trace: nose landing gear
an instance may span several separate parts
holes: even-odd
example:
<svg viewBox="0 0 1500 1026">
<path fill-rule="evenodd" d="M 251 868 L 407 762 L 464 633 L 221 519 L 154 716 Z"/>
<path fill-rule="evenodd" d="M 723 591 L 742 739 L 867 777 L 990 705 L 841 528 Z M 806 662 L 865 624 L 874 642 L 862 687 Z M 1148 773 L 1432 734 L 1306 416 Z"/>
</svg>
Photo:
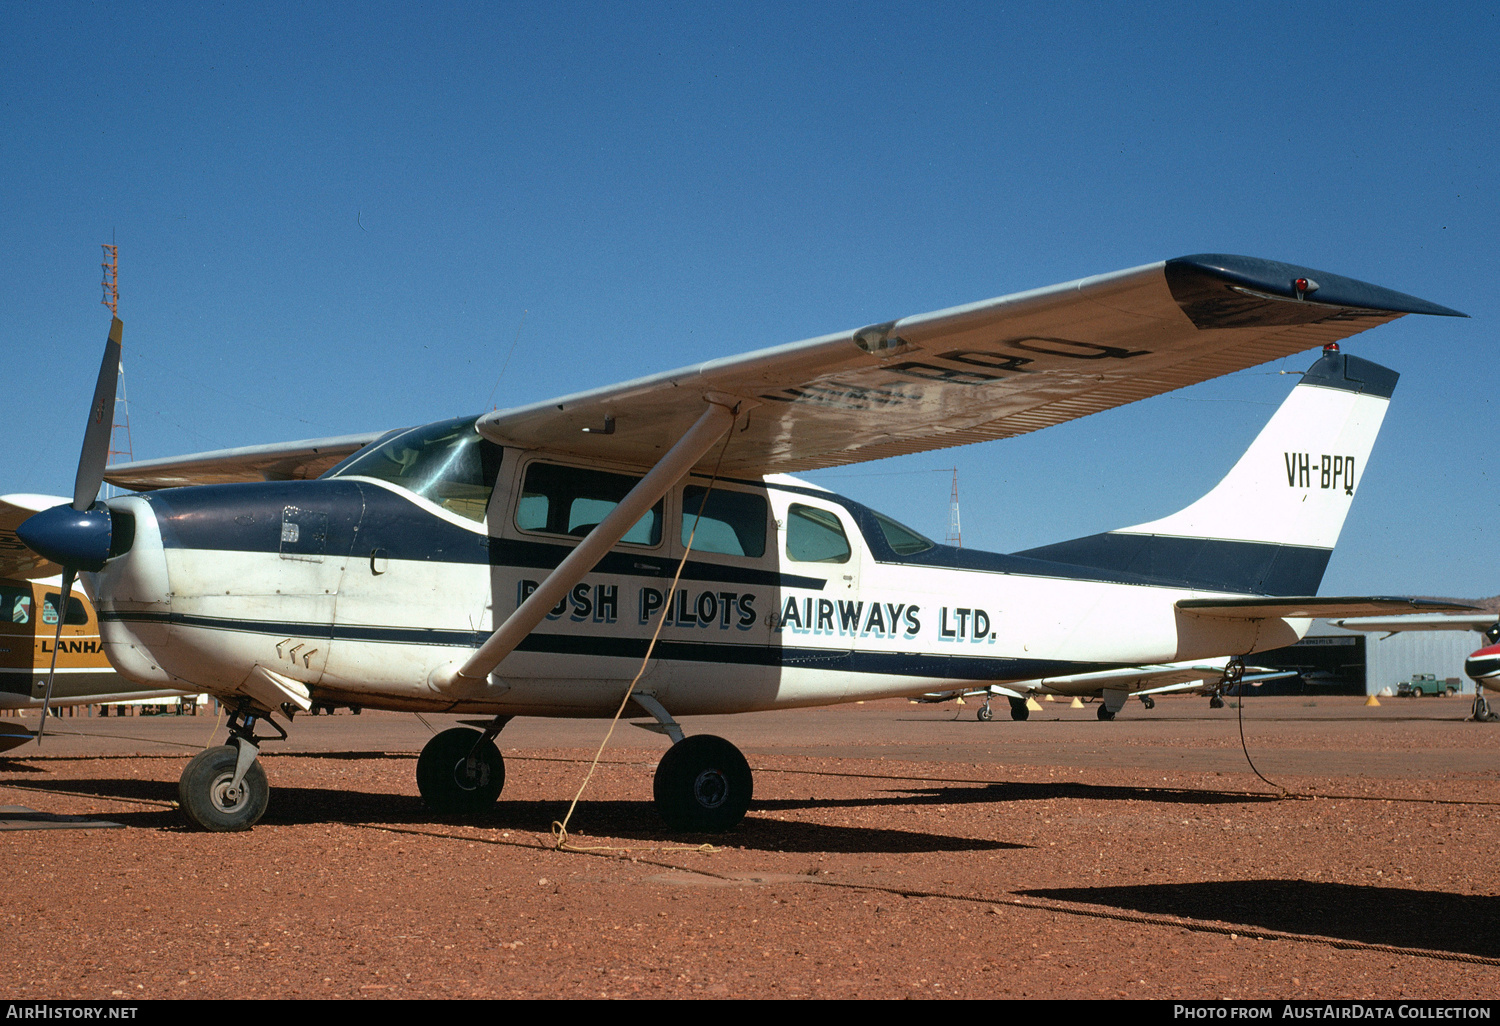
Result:
<svg viewBox="0 0 1500 1026">
<path fill-rule="evenodd" d="M 264 771 L 257 761 L 259 740 L 255 735 L 256 720 L 262 719 L 284 739 L 288 736 L 275 721 L 250 711 L 249 702 L 242 702 L 231 715 L 229 721 L 229 744 L 206 749 L 190 761 L 179 779 L 179 803 L 181 811 L 192 826 L 211 832 L 247 831 L 265 814 L 269 799 L 269 788 Z"/>
</svg>

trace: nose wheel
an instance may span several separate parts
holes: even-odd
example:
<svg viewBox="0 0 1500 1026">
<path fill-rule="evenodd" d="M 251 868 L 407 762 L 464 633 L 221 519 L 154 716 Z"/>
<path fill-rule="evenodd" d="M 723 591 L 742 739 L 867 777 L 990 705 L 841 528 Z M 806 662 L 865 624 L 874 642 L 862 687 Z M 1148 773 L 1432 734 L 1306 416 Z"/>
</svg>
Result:
<svg viewBox="0 0 1500 1026">
<path fill-rule="evenodd" d="M 236 745 L 224 745 L 206 749 L 190 761 L 179 780 L 179 801 L 182 812 L 193 826 L 209 832 L 248 831 L 263 815 L 268 805 L 269 791 L 266 775 L 257 761 L 251 761 L 242 774 L 237 772 L 242 748 Z"/>
<path fill-rule="evenodd" d="M 739 824 L 752 799 L 753 777 L 747 761 L 736 747 L 724 739 L 710 735 L 694 735 L 673 745 L 661 759 L 654 779 L 654 798 L 658 811 L 672 829 L 697 832 L 724 832 Z"/>
</svg>

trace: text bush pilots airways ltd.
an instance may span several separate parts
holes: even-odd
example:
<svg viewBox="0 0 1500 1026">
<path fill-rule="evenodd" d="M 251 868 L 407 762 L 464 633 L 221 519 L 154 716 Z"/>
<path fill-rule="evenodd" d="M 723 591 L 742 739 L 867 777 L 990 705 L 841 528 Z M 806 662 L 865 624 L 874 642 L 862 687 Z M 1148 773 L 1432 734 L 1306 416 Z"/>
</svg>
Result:
<svg viewBox="0 0 1500 1026">
<path fill-rule="evenodd" d="M 110 482 L 141 492 L 99 502 L 121 326 L 112 323 L 72 501 L 31 517 L 16 534 L 67 581 L 80 571 L 96 604 L 109 661 L 136 684 L 214 693 L 233 710 L 227 742 L 192 759 L 179 785 L 185 816 L 204 829 L 248 829 L 269 802 L 257 728 L 286 736 L 274 718 L 317 703 L 483 715 L 488 727 L 436 734 L 417 762 L 419 792 L 434 811 L 464 814 L 493 804 L 505 773 L 494 739 L 511 716 L 610 717 L 629 694 L 673 739 L 655 774 L 655 804 L 674 828 L 716 830 L 736 825 L 751 801 L 752 775 L 740 751 L 717 736 L 684 736 L 674 717 L 818 705 L 1266 650 L 1294 642 L 1313 617 L 1413 610 L 1411 600 L 1313 598 L 1364 469 L 1398 375 L 1336 349 L 1338 340 L 1409 313 L 1463 316 L 1429 302 L 1326 272 L 1253 258 L 1201 254 L 845 331 L 511 409 L 391 432 L 239 449 L 111 467 Z M 941 546 L 873 510 L 785 474 L 1018 435 L 1319 346 L 1323 351 L 1231 473 L 1203 499 L 1158 521 L 1008 555 Z"/>
</svg>

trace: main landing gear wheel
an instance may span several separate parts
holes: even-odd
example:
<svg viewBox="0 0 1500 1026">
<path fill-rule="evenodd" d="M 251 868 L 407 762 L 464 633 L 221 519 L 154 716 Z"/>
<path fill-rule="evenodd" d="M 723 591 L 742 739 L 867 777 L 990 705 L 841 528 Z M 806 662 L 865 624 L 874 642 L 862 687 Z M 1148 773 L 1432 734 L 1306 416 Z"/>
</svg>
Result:
<svg viewBox="0 0 1500 1026">
<path fill-rule="evenodd" d="M 1098 707 L 1097 718 L 1102 721 L 1112 721 L 1115 717 L 1115 713 L 1109 709 L 1106 705 L 1102 704 Z"/>
<path fill-rule="evenodd" d="M 258 761 L 251 764 L 238 788 L 232 787 L 239 751 L 234 744 L 207 748 L 191 760 L 183 772 L 179 782 L 179 799 L 181 810 L 192 825 L 206 831 L 221 832 L 249 830 L 263 815 L 268 805 L 269 789 L 265 774 Z"/>
<path fill-rule="evenodd" d="M 1223 708 L 1225 704 L 1222 698 L 1216 695 L 1211 697 L 1210 696 L 1209 704 L 1211 709 L 1219 709 Z"/>
<path fill-rule="evenodd" d="M 1010 715 L 1013 721 L 1026 721 L 1029 717 L 1029 709 L 1025 699 L 1013 698 L 1009 698 L 1010 710 Z"/>
<path fill-rule="evenodd" d="M 459 727 L 437 734 L 423 748 L 417 764 L 417 785 L 424 803 L 434 812 L 445 814 L 476 814 L 492 807 L 504 785 L 504 765 L 502 755 L 492 741 L 483 740 L 481 731 Z"/>
<path fill-rule="evenodd" d="M 654 799 L 659 812 L 672 829 L 700 832 L 720 832 L 730 830 L 741 821 L 752 799 L 753 780 L 751 771 L 742 753 L 728 741 L 713 735 L 694 735 L 674 744 L 660 760 L 654 779 Z"/>
<path fill-rule="evenodd" d="M 984 703 L 978 710 L 976 714 L 977 718 L 980 722 L 990 722 L 993 718 L 993 713 L 988 703 Z"/>
<path fill-rule="evenodd" d="M 1145 709 L 1150 710 L 1154 709 L 1156 703 L 1153 697 L 1148 695 L 1142 696 L 1140 700 Z"/>
</svg>

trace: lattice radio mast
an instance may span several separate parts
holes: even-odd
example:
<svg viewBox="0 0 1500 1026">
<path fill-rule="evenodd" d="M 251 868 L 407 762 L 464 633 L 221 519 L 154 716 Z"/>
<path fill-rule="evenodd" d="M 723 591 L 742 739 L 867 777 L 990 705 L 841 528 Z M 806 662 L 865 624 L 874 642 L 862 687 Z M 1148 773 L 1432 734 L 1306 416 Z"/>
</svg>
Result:
<svg viewBox="0 0 1500 1026">
<path fill-rule="evenodd" d="M 962 548 L 960 517 L 958 483 L 958 468 L 950 468 L 952 475 L 952 486 L 947 534 L 945 538 L 945 544 L 956 547 Z"/>
<path fill-rule="evenodd" d="M 112 429 L 106 465 L 132 461 L 133 457 L 122 355 L 119 371 L 115 409 L 115 420 Z M 109 308 L 113 317 L 118 317 L 119 292 L 118 287 L 118 250 L 116 244 L 102 244 L 104 259 L 102 263 L 103 275 L 101 304 Z M 115 493 L 113 487 L 106 485 L 106 497 L 112 497 Z"/>
</svg>

